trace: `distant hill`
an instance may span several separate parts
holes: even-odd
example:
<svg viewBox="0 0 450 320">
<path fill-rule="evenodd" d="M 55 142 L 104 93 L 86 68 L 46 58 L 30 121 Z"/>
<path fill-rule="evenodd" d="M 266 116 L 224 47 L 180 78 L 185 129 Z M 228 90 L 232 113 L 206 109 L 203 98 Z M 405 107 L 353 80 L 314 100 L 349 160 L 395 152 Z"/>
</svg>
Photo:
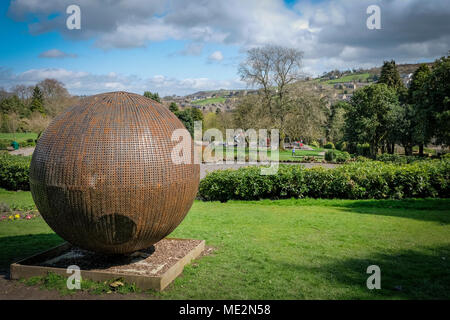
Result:
<svg viewBox="0 0 450 320">
<path fill-rule="evenodd" d="M 412 73 L 416 72 L 414 71 L 423 63 L 419 63 L 415 64 L 398 64 L 397 67 L 399 71 L 400 75 L 406 75 Z M 381 70 L 381 66 L 379 67 L 375 67 L 368 70 L 366 71 L 369 73 L 373 74 L 380 75 Z M 427 62 L 429 63 L 425 63 L 431 68 L 435 64 L 431 62 Z"/>
</svg>

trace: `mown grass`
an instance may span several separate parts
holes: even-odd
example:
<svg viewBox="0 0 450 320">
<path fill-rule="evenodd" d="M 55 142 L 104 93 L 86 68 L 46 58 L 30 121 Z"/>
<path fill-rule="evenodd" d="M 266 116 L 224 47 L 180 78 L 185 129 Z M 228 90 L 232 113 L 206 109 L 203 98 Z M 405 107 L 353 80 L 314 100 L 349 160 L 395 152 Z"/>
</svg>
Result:
<svg viewBox="0 0 450 320">
<path fill-rule="evenodd" d="M 8 205 L 11 209 L 16 210 L 30 210 L 36 208 L 30 192 L 28 191 L 10 191 L 0 188 L 0 203 L 4 203 Z"/>
<path fill-rule="evenodd" d="M 127 283 L 121 278 L 115 278 L 117 279 L 112 279 L 102 282 L 98 282 L 87 279 L 82 279 L 80 283 L 81 290 L 93 294 L 108 294 L 113 292 L 122 294 L 133 293 L 138 293 L 142 291 L 134 284 Z M 67 284 L 67 278 L 57 274 L 50 272 L 45 277 L 39 276 L 33 277 L 26 279 L 21 279 L 20 282 L 30 286 L 38 286 L 42 289 L 51 290 L 57 290 L 62 295 L 76 294 L 77 290 L 68 289 Z"/>
<path fill-rule="evenodd" d="M 0 133 L 0 139 L 3 139 L 14 140 L 20 143 L 20 142 L 24 142 L 28 139 L 33 139 L 33 140 L 37 138 L 37 133 Z"/>
<path fill-rule="evenodd" d="M 205 239 L 207 245 L 215 248 L 214 252 L 186 266 L 182 275 L 162 293 L 150 293 L 149 298 L 156 297 L 170 299 L 450 299 L 450 201 L 445 199 L 373 200 L 334 200 L 290 199 L 273 201 L 230 201 L 226 203 L 196 201 L 184 221 L 170 236 L 185 238 Z M 3 269 L 13 260 L 53 246 L 63 241 L 52 232 L 42 219 L 26 221 L 0 222 L 0 264 Z M 378 265 L 381 269 L 381 290 L 370 290 L 366 288 L 367 268 L 371 265 Z M 37 280 L 42 287 L 44 282 L 66 284 L 61 280 L 44 280 Z"/>
<path fill-rule="evenodd" d="M 370 74 L 368 73 L 363 73 L 361 74 L 353 74 L 347 75 L 337 79 L 327 80 L 326 82 L 330 84 L 341 83 L 347 82 L 351 82 L 355 81 L 358 82 L 359 80 L 363 81 L 367 81 L 367 80 L 370 76 Z"/>
<path fill-rule="evenodd" d="M 296 148 L 295 153 L 295 158 L 293 155 L 291 150 L 278 150 L 279 156 L 279 161 L 284 161 L 299 162 L 303 160 L 303 157 L 309 157 L 313 156 L 319 159 L 324 159 L 324 155 L 320 154 L 327 151 L 329 149 L 318 148 L 313 148 L 313 150 L 304 150 Z M 223 147 L 222 152 L 224 159 L 226 155 L 226 149 L 227 148 Z M 271 156 L 271 152 L 269 149 L 267 152 L 267 157 L 269 160 Z M 247 147 L 245 151 L 245 156 L 249 156 L 249 150 Z M 237 157 L 237 148 L 234 148 L 234 153 Z M 335 150 L 337 154 L 342 152 L 338 150 Z M 219 147 L 216 147 L 216 151 L 217 149 Z"/>
<path fill-rule="evenodd" d="M 226 98 L 222 97 L 213 97 L 215 98 L 211 98 L 200 100 L 195 100 L 191 102 L 192 104 L 197 105 L 204 105 L 216 103 L 224 103 L 226 100 Z"/>
</svg>

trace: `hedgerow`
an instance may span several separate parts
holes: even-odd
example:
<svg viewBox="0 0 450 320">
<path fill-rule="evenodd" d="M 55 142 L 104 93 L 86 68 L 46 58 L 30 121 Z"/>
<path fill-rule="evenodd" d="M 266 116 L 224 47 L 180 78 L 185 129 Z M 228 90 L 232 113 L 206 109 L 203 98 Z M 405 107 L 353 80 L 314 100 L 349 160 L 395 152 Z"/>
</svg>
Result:
<svg viewBox="0 0 450 320">
<path fill-rule="evenodd" d="M 278 173 L 274 175 L 260 175 L 260 167 L 255 166 L 241 168 L 237 170 L 222 170 L 211 172 L 200 182 L 199 197 L 204 200 L 211 201 L 246 200 L 293 198 L 330 198 L 353 199 L 390 199 L 440 197 L 445 198 L 449 197 L 450 160 L 434 160 L 432 161 L 420 161 L 409 164 L 402 164 L 384 163 L 377 161 L 357 162 L 330 169 L 317 167 L 307 169 L 299 165 L 280 165 Z"/>
<path fill-rule="evenodd" d="M 2 153 L 0 156 L 0 187 L 4 188 L 8 190 L 30 190 L 29 181 L 29 169 L 30 165 L 31 157 L 9 155 L 8 153 Z"/>
</svg>

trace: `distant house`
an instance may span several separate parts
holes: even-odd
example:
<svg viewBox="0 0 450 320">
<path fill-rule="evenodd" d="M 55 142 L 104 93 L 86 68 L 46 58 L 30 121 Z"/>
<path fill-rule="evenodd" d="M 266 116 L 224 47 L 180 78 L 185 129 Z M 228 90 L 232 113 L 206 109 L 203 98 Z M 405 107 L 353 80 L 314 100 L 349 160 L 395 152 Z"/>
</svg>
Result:
<svg viewBox="0 0 450 320">
<path fill-rule="evenodd" d="M 347 88 L 352 89 L 356 89 L 357 87 L 356 83 L 350 82 L 352 83 L 346 83 L 343 85 Z"/>
</svg>

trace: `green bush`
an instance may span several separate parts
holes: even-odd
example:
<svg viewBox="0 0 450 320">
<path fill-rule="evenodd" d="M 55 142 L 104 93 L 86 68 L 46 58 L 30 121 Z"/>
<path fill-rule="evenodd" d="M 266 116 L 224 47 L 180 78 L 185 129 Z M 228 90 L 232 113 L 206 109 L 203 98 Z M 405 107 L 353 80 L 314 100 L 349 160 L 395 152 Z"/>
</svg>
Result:
<svg viewBox="0 0 450 320">
<path fill-rule="evenodd" d="M 0 154 L 0 187 L 4 188 L 8 190 L 30 190 L 29 181 L 29 169 L 30 165 L 31 157 L 17 156 L 6 154 Z"/>
<path fill-rule="evenodd" d="M 336 162 L 340 163 L 344 163 L 350 160 L 351 158 L 350 154 L 347 152 L 341 152 L 336 155 Z"/>
<path fill-rule="evenodd" d="M 333 143 L 331 142 L 327 142 L 324 146 L 325 149 L 335 149 L 335 147 Z"/>
<path fill-rule="evenodd" d="M 370 157 L 370 145 L 367 143 L 363 143 L 365 144 L 357 144 L 356 149 L 356 154 L 359 155 L 366 157 Z"/>
<path fill-rule="evenodd" d="M 334 161 L 336 159 L 337 153 L 335 150 L 329 150 L 325 152 L 325 156 L 324 156 L 326 161 Z"/>
<path fill-rule="evenodd" d="M 354 160 L 358 162 L 365 162 L 372 161 L 372 160 L 366 157 L 359 155 L 354 158 Z"/>
<path fill-rule="evenodd" d="M 302 198 L 306 197 L 317 198 L 368 199 L 387 199 L 438 197 L 446 198 L 450 197 L 450 161 L 433 160 L 401 165 L 376 161 L 358 162 L 347 164 L 331 169 L 320 167 L 308 168 L 298 165 L 280 165 L 278 173 L 274 175 L 260 175 L 260 167 L 253 166 L 241 168 L 237 170 L 222 170 L 211 172 L 200 182 L 199 193 L 200 198 L 211 201 L 246 200 L 291 198 Z"/>
<path fill-rule="evenodd" d="M 318 148 L 320 147 L 320 144 L 316 141 L 312 141 L 309 145 L 313 147 Z"/>
<path fill-rule="evenodd" d="M 6 150 L 10 145 L 11 147 L 11 141 L 10 141 L 6 139 L 0 139 L 0 150 Z"/>
<path fill-rule="evenodd" d="M 346 151 L 347 149 L 347 142 L 343 141 L 341 141 L 336 144 L 336 149 L 342 151 Z"/>
<path fill-rule="evenodd" d="M 35 146 L 36 144 L 34 139 L 26 139 L 28 140 L 20 141 L 19 142 L 19 147 L 21 148 Z M 13 140 L 11 139 L 0 139 L 0 150 L 6 150 L 8 146 L 9 147 L 10 147 Z"/>
<path fill-rule="evenodd" d="M 423 160 L 423 158 L 421 158 L 413 156 L 407 156 L 395 154 L 389 154 L 385 153 L 383 154 L 379 154 L 376 156 L 376 160 L 379 161 L 385 162 L 389 162 L 401 164 L 405 164 L 415 162 L 413 161 Z"/>
</svg>

